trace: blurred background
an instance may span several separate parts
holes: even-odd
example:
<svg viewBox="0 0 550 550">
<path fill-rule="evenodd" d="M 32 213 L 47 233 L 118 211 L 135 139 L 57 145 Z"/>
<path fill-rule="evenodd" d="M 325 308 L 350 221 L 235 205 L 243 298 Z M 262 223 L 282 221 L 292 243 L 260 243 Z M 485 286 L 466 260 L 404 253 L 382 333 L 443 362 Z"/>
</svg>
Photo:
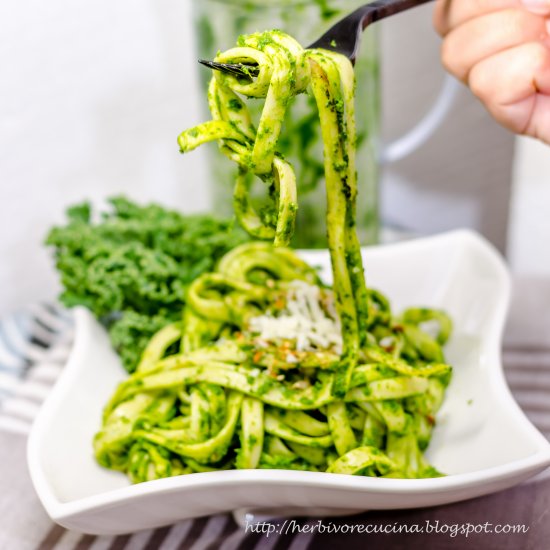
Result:
<svg viewBox="0 0 550 550">
<path fill-rule="evenodd" d="M 181 157 L 175 139 L 182 130 L 204 120 L 204 99 L 199 92 L 197 57 L 191 14 L 192 0 L 108 0 L 53 1 L 23 0 L 0 2 L 0 315 L 35 300 L 52 300 L 58 287 L 50 255 L 41 244 L 51 224 L 62 222 L 65 206 L 84 199 L 99 201 L 112 194 L 125 193 L 139 201 L 154 201 L 188 212 L 207 210 L 210 204 L 206 158 L 203 150 Z M 383 223 L 417 233 L 431 233 L 464 226 L 478 229 L 506 254 L 515 273 L 550 278 L 550 149 L 532 141 L 515 137 L 497 126 L 465 88 L 460 90 L 452 111 L 441 128 L 414 154 L 384 169 L 381 186 Z M 384 139 L 391 140 L 409 129 L 434 101 L 445 75 L 439 63 L 439 40 L 432 28 L 430 4 L 381 23 L 383 127 Z"/>
</svg>

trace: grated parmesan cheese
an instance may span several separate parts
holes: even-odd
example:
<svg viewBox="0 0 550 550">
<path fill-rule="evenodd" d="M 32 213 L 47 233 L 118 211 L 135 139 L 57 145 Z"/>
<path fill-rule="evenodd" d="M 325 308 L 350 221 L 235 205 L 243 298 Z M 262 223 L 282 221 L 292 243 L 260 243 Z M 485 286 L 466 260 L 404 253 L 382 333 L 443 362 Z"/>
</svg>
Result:
<svg viewBox="0 0 550 550">
<path fill-rule="evenodd" d="M 268 314 L 251 318 L 249 322 L 249 330 L 253 333 L 258 334 L 261 340 L 271 341 L 280 339 L 295 340 L 297 351 L 312 351 L 333 348 L 335 352 L 340 353 L 342 342 L 340 324 L 331 301 L 326 306 L 326 311 L 321 305 L 324 297 L 320 288 L 301 281 L 293 281 L 289 286 L 286 308 L 276 315 Z"/>
</svg>

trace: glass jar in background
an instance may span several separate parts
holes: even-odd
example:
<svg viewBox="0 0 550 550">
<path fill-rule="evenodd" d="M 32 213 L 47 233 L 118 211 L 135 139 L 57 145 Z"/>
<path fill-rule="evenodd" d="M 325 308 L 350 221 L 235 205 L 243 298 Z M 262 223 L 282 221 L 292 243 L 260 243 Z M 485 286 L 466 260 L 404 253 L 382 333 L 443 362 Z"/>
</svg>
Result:
<svg viewBox="0 0 550 550">
<path fill-rule="evenodd" d="M 239 35 L 280 28 L 306 46 L 323 34 L 331 25 L 363 3 L 358 0 L 201 0 L 193 2 L 195 32 L 198 43 L 197 50 L 200 58 L 213 59 L 217 52 L 234 47 Z M 326 248 L 326 225 L 325 220 L 326 204 L 323 163 L 323 149 L 317 109 L 313 97 L 303 93 L 295 99 L 287 114 L 278 149 L 292 164 L 296 172 L 299 204 L 295 236 L 292 245 L 299 248 Z M 364 32 L 355 68 L 357 84 L 356 102 L 358 195 L 357 214 L 357 228 L 362 245 L 378 242 L 378 173 L 377 152 L 380 123 L 380 83 L 378 37 L 375 25 Z M 232 215 L 232 195 L 237 169 L 234 163 L 216 151 L 211 167 L 213 206 L 216 213 Z M 247 103 L 257 123 L 263 105 L 263 100 L 248 99 Z M 206 68 L 200 68 L 201 84 L 206 104 L 206 91 L 211 74 Z M 265 196 L 266 192 L 258 178 L 253 188 L 253 195 Z"/>
</svg>

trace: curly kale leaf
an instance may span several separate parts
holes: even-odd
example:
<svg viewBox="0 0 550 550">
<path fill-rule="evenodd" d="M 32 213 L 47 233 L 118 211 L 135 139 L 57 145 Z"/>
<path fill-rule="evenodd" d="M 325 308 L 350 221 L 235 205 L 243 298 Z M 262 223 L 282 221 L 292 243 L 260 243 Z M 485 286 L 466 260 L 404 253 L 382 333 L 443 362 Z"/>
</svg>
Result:
<svg viewBox="0 0 550 550">
<path fill-rule="evenodd" d="M 244 233 L 234 228 L 231 220 L 221 220 L 209 215 L 184 215 L 155 204 L 141 206 L 123 197 L 114 197 L 109 201 L 113 209 L 102 214 L 96 223 L 90 204 L 84 203 L 70 207 L 67 211 L 68 224 L 52 228 L 45 242 L 54 248 L 56 264 L 64 290 L 59 299 L 69 307 L 80 305 L 87 307 L 110 328 L 114 346 L 122 355 L 127 370 L 133 370 L 146 340 L 156 330 L 180 315 L 185 302 L 186 287 L 199 275 L 213 269 L 218 259 L 228 251 L 248 239 Z M 136 351 L 123 351 L 128 346 Z"/>
</svg>

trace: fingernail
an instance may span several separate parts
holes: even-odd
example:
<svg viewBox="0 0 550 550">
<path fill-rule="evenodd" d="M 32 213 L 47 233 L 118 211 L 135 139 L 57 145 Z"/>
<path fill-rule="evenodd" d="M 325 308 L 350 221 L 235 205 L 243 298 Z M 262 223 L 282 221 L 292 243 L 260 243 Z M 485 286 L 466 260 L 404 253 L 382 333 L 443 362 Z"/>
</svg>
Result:
<svg viewBox="0 0 550 550">
<path fill-rule="evenodd" d="M 526 9 L 534 13 L 539 14 L 550 14 L 550 0 L 521 0 Z"/>
</svg>

